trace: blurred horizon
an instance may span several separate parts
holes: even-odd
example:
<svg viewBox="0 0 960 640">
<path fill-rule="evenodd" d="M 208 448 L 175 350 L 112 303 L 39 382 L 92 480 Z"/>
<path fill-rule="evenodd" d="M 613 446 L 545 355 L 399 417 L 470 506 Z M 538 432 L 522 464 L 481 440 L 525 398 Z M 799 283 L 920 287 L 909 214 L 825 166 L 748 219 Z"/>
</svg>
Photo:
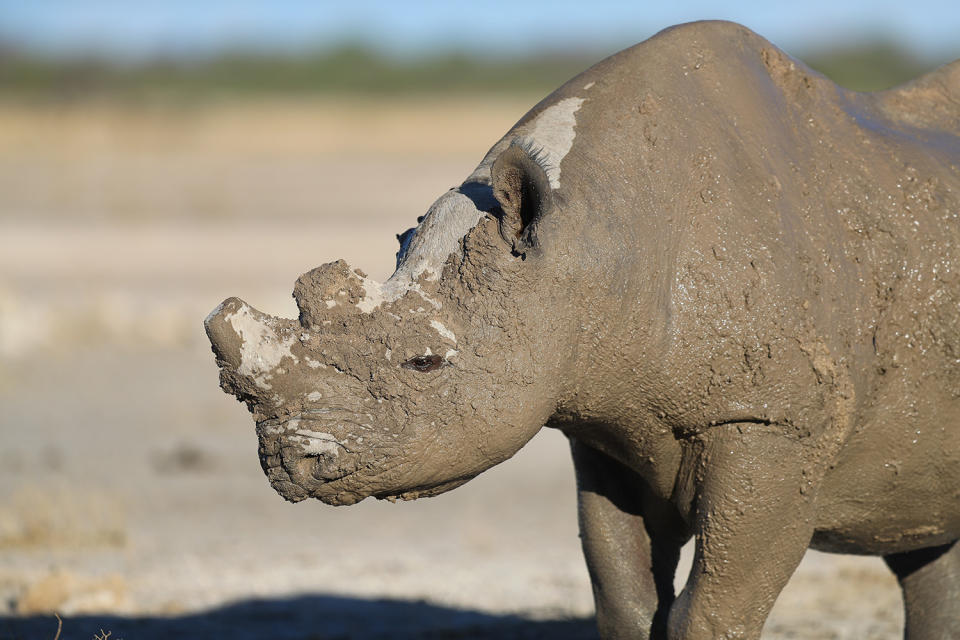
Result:
<svg viewBox="0 0 960 640">
<path fill-rule="evenodd" d="M 217 0 L 201 3 L 147 1 L 133 5 L 107 0 L 72 3 L 62 0 L 28 3 L 0 0 L 0 95 L 49 98 L 112 97 L 155 98 L 297 93 L 544 93 L 599 60 L 675 24 L 698 19 L 724 19 L 740 22 L 845 87 L 861 90 L 884 89 L 960 57 L 960 9 L 945 1 L 923 0 L 909 4 L 860 0 L 844 3 L 815 0 L 786 11 L 752 0 L 716 4 L 699 0 L 664 7 L 605 0 L 589 3 L 512 3 L 496 0 L 465 12 L 459 7 L 430 2 L 393 3 L 365 0 L 342 6 L 298 0 L 280 0 L 271 4 Z"/>
<path fill-rule="evenodd" d="M 198 59 L 235 51 L 294 54 L 357 46 L 392 57 L 413 58 L 454 51 L 472 57 L 488 58 L 524 56 L 543 51 L 606 55 L 643 40 L 672 25 L 697 20 L 729 20 L 743 24 L 793 54 L 883 41 L 924 59 L 942 59 L 959 53 L 960 9 L 948 0 L 917 0 L 912 3 L 814 0 L 787 9 L 759 0 L 736 0 L 720 3 L 703 0 L 656 4 L 606 0 L 583 3 L 564 0 L 548 3 L 541 0 L 523 3 L 493 0 L 464 9 L 455 4 L 417 0 L 396 4 L 383 0 L 356 0 L 348 4 L 302 0 L 249 1 L 209 0 L 199 3 L 177 0 L 126 3 L 115 0 L 46 0 L 40 4 L 0 0 L 0 42 L 21 50 L 58 58 L 101 57 L 128 62 L 153 59 Z"/>
<path fill-rule="evenodd" d="M 398 59 L 360 41 L 344 43 L 336 47 L 285 52 L 237 48 L 199 57 L 180 58 L 159 56 L 120 60 L 89 52 L 62 58 L 0 42 L 0 99 L 24 98 L 56 101 L 99 98 L 178 102 L 218 97 L 245 99 L 255 95 L 406 94 L 436 94 L 543 95 L 611 53 L 585 50 L 541 50 L 525 52 L 509 59 L 489 58 L 461 49 L 437 49 L 428 54 Z M 905 82 L 952 60 L 921 56 L 891 39 L 879 38 L 851 45 L 844 43 L 790 54 L 847 88 L 858 90 L 880 90 Z"/>
</svg>

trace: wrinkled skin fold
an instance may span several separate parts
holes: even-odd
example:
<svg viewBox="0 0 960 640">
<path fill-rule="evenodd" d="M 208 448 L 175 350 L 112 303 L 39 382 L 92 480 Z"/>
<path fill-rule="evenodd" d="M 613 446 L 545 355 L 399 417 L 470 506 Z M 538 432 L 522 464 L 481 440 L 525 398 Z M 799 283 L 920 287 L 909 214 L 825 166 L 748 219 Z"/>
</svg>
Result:
<svg viewBox="0 0 960 640">
<path fill-rule="evenodd" d="M 226 299 L 205 321 L 225 390 L 247 404 L 255 419 L 262 466 L 272 486 L 287 500 L 351 504 L 368 497 L 413 499 L 450 490 L 516 453 L 544 424 L 569 436 L 578 480 L 580 526 L 603 638 L 758 638 L 772 604 L 808 548 L 883 556 L 903 587 L 909 640 L 944 638 L 960 627 L 960 387 L 960 65 L 951 64 L 902 87 L 869 95 L 842 90 L 740 25 L 710 21 L 675 27 L 595 65 L 541 101 L 499 141 L 462 185 L 443 194 L 401 241 L 396 273 L 381 284 L 339 260 L 302 274 L 295 285 L 298 319 L 268 317 L 237 298 Z M 681 545 L 693 536 L 697 542 L 693 567 L 680 594 L 671 586 Z"/>
</svg>

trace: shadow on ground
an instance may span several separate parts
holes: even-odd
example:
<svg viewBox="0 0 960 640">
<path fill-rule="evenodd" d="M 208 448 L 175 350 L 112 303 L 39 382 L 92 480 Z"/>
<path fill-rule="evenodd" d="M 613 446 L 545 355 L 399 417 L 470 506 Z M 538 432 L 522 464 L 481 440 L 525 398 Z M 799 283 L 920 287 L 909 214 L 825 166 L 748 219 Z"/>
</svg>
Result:
<svg viewBox="0 0 960 640">
<path fill-rule="evenodd" d="M 545 638 L 561 640 L 595 640 L 597 636 L 592 618 L 552 620 L 531 620 L 513 615 L 500 615 L 444 607 L 422 602 L 394 600 L 370 600 L 348 597 L 315 595 L 286 598 L 245 600 L 207 611 L 185 615 L 132 617 L 112 615 L 73 616 L 64 618 L 60 640 L 90 640 L 108 631 L 110 640 L 160 640 L 202 638 L 228 638 L 232 640 L 256 640 L 268 638 L 272 640 L 484 640 L 488 639 L 523 640 Z M 0 617 L 0 640 L 54 640 L 58 623 L 53 616 L 31 616 L 27 617 Z"/>
</svg>

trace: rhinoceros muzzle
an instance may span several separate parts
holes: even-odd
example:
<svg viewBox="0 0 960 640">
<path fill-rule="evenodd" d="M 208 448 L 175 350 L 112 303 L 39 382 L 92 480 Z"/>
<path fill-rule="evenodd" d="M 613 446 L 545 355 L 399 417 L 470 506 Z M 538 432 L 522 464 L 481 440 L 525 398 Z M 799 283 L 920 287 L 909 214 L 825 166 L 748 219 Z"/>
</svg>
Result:
<svg viewBox="0 0 960 640">
<path fill-rule="evenodd" d="M 306 497 L 317 497 L 322 499 L 331 492 L 330 483 L 343 480 L 356 473 L 359 467 L 359 456 L 333 434 L 344 430 L 344 423 L 316 417 L 309 410 L 290 418 L 261 420 L 256 427 L 260 443 L 259 449 L 261 464 L 273 487 L 288 500 L 298 501 Z M 325 414 L 330 410 L 320 409 L 313 412 Z"/>
</svg>

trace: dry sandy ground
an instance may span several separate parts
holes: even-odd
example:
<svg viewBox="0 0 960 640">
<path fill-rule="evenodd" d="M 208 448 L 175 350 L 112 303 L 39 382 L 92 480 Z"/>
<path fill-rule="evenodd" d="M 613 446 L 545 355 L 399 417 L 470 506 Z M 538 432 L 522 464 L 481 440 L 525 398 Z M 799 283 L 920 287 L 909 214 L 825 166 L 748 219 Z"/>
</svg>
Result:
<svg viewBox="0 0 960 640">
<path fill-rule="evenodd" d="M 217 374 L 199 325 L 206 312 L 227 295 L 237 294 L 267 311 L 292 313 L 288 294 L 298 273 L 339 256 L 381 278 L 390 271 L 395 233 L 410 225 L 435 196 L 464 177 L 498 135 L 523 113 L 522 103 L 450 103 L 214 105 L 192 110 L 160 111 L 91 106 L 80 110 L 0 108 L 0 640 L 54 638 L 56 610 L 65 616 L 63 638 L 92 638 L 109 630 L 113 639 L 194 638 L 593 638 L 591 595 L 576 533 L 573 478 L 563 437 L 543 432 L 516 457 L 449 495 L 402 505 L 368 502 L 349 508 L 285 503 L 271 491 L 258 466 L 252 424 L 244 408 L 217 390 Z M 896 585 L 878 560 L 810 554 L 776 605 L 765 639 L 898 639 L 902 618 Z"/>
</svg>

